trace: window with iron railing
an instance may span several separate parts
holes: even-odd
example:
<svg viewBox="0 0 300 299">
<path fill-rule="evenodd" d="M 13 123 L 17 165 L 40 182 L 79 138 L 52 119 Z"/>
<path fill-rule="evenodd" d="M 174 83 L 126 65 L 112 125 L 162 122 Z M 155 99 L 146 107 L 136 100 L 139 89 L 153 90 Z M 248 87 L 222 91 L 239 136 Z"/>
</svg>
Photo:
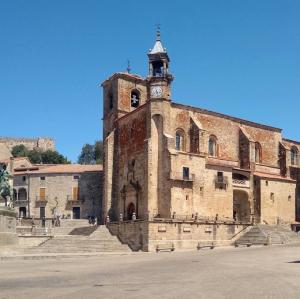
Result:
<svg viewBox="0 0 300 299">
<path fill-rule="evenodd" d="M 215 188 L 222 189 L 226 189 L 228 185 L 228 178 L 224 176 L 223 172 L 218 172 L 216 176 L 215 177 Z"/>
</svg>

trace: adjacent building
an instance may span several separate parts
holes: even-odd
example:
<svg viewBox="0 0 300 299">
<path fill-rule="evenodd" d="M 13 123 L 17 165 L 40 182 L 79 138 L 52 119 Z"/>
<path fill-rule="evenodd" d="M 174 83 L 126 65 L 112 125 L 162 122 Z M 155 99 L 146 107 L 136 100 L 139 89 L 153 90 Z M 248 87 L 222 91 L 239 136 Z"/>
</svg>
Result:
<svg viewBox="0 0 300 299">
<path fill-rule="evenodd" d="M 52 165 L 34 165 L 26 158 L 14 158 L 6 161 L 10 166 L 13 172 L 13 194 L 16 208 L 20 217 L 48 218 L 52 218 L 54 213 L 59 213 L 62 217 L 76 219 L 92 216 L 100 218 L 102 201 L 102 165 L 78 165 L 74 164 Z"/>
</svg>

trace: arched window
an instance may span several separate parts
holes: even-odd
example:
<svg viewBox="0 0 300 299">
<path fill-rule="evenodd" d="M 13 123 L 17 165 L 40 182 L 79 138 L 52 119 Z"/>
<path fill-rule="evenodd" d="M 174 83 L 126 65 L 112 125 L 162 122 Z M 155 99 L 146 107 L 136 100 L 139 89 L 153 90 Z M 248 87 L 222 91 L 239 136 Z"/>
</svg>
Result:
<svg viewBox="0 0 300 299">
<path fill-rule="evenodd" d="M 27 190 L 25 188 L 21 188 L 20 190 L 19 188 L 18 195 L 18 200 L 21 201 L 26 201 L 27 199 Z"/>
<path fill-rule="evenodd" d="M 296 147 L 292 147 L 291 150 L 291 165 L 298 165 L 298 149 Z"/>
<path fill-rule="evenodd" d="M 176 150 L 180 150 L 183 151 L 184 149 L 184 132 L 181 130 L 177 130 L 176 133 L 175 146 Z"/>
<path fill-rule="evenodd" d="M 155 77 L 162 77 L 164 75 L 163 62 L 161 61 L 155 61 L 152 63 L 153 73 L 152 75 Z"/>
<path fill-rule="evenodd" d="M 217 138 L 213 135 L 209 137 L 208 150 L 209 156 L 217 156 Z"/>
<path fill-rule="evenodd" d="M 139 106 L 140 102 L 140 95 L 139 91 L 135 90 L 134 89 L 131 93 L 131 107 L 136 108 Z"/>
<path fill-rule="evenodd" d="M 258 163 L 262 163 L 262 148 L 260 144 L 261 143 L 256 142 L 255 145 L 255 162 Z"/>
<path fill-rule="evenodd" d="M 17 191 L 16 189 L 13 189 L 13 200 L 16 201 L 17 201 L 18 198 Z"/>
</svg>

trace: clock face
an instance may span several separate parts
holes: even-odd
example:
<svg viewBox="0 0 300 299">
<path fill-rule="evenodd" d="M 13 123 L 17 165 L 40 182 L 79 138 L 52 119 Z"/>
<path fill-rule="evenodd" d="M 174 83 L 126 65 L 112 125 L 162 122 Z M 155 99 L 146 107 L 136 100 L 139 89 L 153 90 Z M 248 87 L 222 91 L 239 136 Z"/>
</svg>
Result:
<svg viewBox="0 0 300 299">
<path fill-rule="evenodd" d="M 157 97 L 155 98 L 160 97 L 162 96 L 162 87 L 160 86 L 153 86 L 151 89 L 151 97 Z"/>
</svg>

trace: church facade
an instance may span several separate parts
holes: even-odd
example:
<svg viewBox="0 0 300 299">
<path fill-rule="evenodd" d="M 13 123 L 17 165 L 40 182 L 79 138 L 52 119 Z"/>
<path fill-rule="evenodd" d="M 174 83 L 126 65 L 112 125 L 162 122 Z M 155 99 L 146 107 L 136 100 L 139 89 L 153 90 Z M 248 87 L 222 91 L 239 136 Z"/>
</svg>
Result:
<svg viewBox="0 0 300 299">
<path fill-rule="evenodd" d="M 300 177 L 299 158 L 300 142 L 290 140 L 283 138 L 281 129 L 198 108 L 172 102 L 171 89 L 173 77 L 169 69 L 170 60 L 167 51 L 163 46 L 158 31 L 155 45 L 148 54 L 149 66 L 149 76 L 145 78 L 128 73 L 116 73 L 103 82 L 104 125 L 103 134 L 105 151 L 104 174 L 103 218 L 112 223 L 118 223 L 118 233 L 134 239 L 139 232 L 143 232 L 142 241 L 138 241 L 145 250 L 149 249 L 150 240 L 198 239 L 195 225 L 219 223 L 226 226 L 239 224 L 250 225 L 254 223 L 277 224 L 290 224 L 296 220 L 299 210 L 297 181 Z M 180 233 L 178 227 L 169 229 L 170 224 L 180 223 Z M 202 228 L 202 234 L 206 231 L 207 226 Z M 160 229 L 164 236 L 159 235 Z M 117 228 L 110 224 L 113 230 Z M 234 228 L 233 234 L 237 232 Z"/>
</svg>

